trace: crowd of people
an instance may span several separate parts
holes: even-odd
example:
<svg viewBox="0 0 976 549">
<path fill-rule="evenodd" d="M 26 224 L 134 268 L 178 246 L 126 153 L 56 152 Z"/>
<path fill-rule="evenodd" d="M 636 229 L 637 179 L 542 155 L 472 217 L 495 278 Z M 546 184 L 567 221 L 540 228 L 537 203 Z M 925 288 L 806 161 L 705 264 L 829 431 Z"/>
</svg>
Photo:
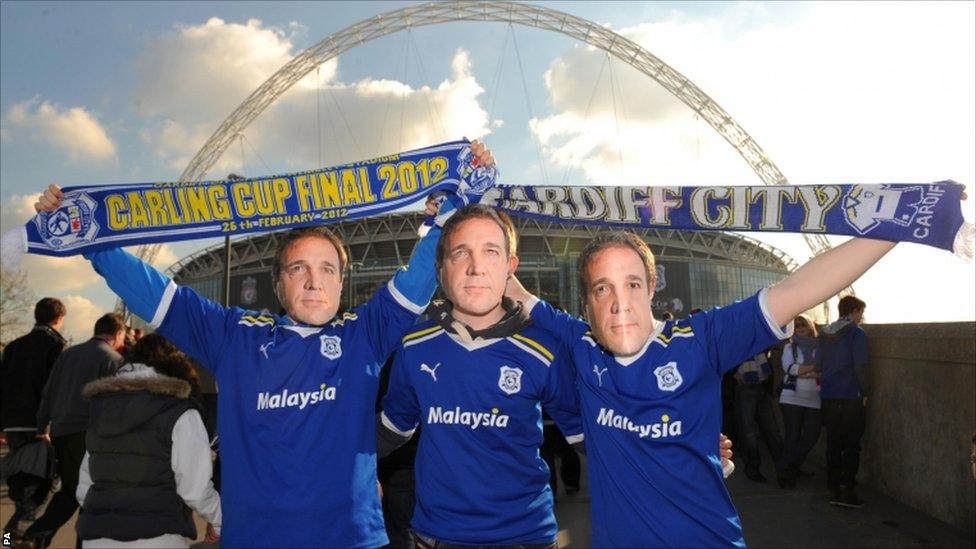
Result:
<svg viewBox="0 0 976 549">
<path fill-rule="evenodd" d="M 9 449 L 3 468 L 14 510 L 3 527 L 18 547 L 33 548 L 46 547 L 81 506 L 77 524 L 78 546 L 117 547 L 136 540 L 152 539 L 160 547 L 172 547 L 197 536 L 187 505 L 211 523 L 208 537 L 216 541 L 220 523 L 220 502 L 211 482 L 210 442 L 202 423 L 197 371 L 191 360 L 156 333 L 143 337 L 142 330 L 126 326 L 120 314 L 107 313 L 96 320 L 91 339 L 68 348 L 60 330 L 68 312 L 62 301 L 48 297 L 37 302 L 34 311 L 35 325 L 29 333 L 16 339 L 2 350 L 2 435 Z M 151 523 L 159 535 L 134 537 L 127 532 L 141 521 Z M 180 527 L 178 534 L 170 533 L 177 521 Z M 55 480 L 61 487 L 50 495 Z M 35 516 L 46 500 L 43 515 Z"/>
<path fill-rule="evenodd" d="M 729 429 L 737 443 L 744 461 L 746 477 L 755 482 L 764 483 L 768 481 L 761 471 L 763 447 L 772 459 L 778 485 L 785 489 L 796 487 L 799 478 L 815 476 L 802 468 L 805 459 L 818 442 L 822 429 L 827 433 L 826 455 L 827 481 L 831 504 L 855 508 L 864 506 L 855 489 L 869 390 L 866 369 L 868 362 L 866 333 L 860 327 L 867 304 L 852 294 L 838 300 L 838 321 L 819 327 L 806 315 L 795 317 L 793 335 L 783 343 L 762 351 L 741 364 L 728 376 L 734 392 L 729 408 L 734 419 Z M 777 399 L 783 426 L 781 431 L 775 412 Z"/>
<path fill-rule="evenodd" d="M 736 395 L 758 412 L 761 400 L 750 386 L 763 380 L 762 351 L 791 336 L 797 348 L 794 393 L 801 394 L 800 377 L 817 370 L 826 379 L 857 319 L 823 329 L 839 342 L 836 349 L 820 349 L 812 370 L 806 369 L 808 347 L 793 330 L 793 318 L 845 288 L 895 245 L 856 238 L 813 259 L 781 282 L 729 306 L 664 321 L 652 317 L 656 260 L 645 242 L 631 232 L 612 232 L 594 238 L 579 257 L 579 289 L 587 321 L 568 315 L 526 291 L 516 277 L 518 236 L 507 216 L 487 206 L 428 203 L 434 223 L 418 243 L 408 263 L 361 306 L 339 311 L 348 254 L 340 238 L 323 226 L 294 229 L 281 238 L 271 272 L 284 315 L 227 308 L 182 287 L 122 249 L 109 249 L 85 255 L 97 273 L 155 331 L 119 354 L 126 327 L 112 315 L 96 326 L 94 339 L 60 353 L 26 424 L 33 432 L 18 437 L 29 444 L 49 428 L 63 485 L 42 516 L 23 532 L 21 543 L 44 547 L 69 508 L 82 504 L 76 532 L 85 547 L 186 545 L 196 534 L 189 512 L 193 509 L 213 526 L 211 534 L 228 547 L 378 547 L 389 543 L 383 509 L 388 496 L 379 487 L 377 457 L 388 456 L 415 436 L 413 510 L 404 544 L 419 547 L 556 547 L 551 474 L 539 448 L 545 437 L 544 410 L 574 449 L 587 455 L 594 547 L 744 545 L 741 524 L 724 482 L 722 459 L 730 457 L 729 443 L 720 437 L 722 376 L 732 371 L 743 380 Z M 830 461 L 837 490 L 853 490 L 856 456 L 849 378 L 841 378 L 831 399 L 823 384 L 824 415 L 837 418 L 838 458 Z M 220 496 L 214 491 L 208 443 L 192 361 L 212 373 L 219 388 Z M 53 347 L 64 344 L 48 314 L 28 336 Z M 38 211 L 58 209 L 62 192 L 52 185 L 37 202 Z M 39 490 L 24 490 L 22 519 L 28 519 Z M 479 142 L 471 146 L 480 164 L 493 164 L 491 153 Z M 4 371 L 21 363 L 12 343 L 4 355 Z M 378 393 L 384 369 L 389 377 L 385 395 Z M 782 470 L 800 470 L 795 457 Z M 439 284 L 445 299 L 431 301 Z M 840 401 L 830 414 L 826 403 Z"/>
</svg>

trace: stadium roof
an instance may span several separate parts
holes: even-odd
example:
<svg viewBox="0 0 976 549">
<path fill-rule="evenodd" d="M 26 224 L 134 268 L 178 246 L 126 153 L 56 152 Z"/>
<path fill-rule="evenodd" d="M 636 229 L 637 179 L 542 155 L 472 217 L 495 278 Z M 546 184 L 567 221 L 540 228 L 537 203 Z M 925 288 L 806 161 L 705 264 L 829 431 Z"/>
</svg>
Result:
<svg viewBox="0 0 976 549">
<path fill-rule="evenodd" d="M 799 264 L 783 251 L 749 237 L 732 233 L 643 229 L 638 231 L 657 256 L 663 259 L 708 260 L 726 261 L 784 272 L 794 270 Z M 423 213 L 397 213 L 342 222 L 331 226 L 343 239 L 350 251 L 350 261 L 356 263 L 358 272 L 387 271 L 406 263 L 417 237 L 417 229 L 424 219 Z M 585 243 L 607 228 L 578 225 L 567 225 L 522 217 L 512 217 L 520 234 L 519 253 L 527 267 L 578 253 Z M 232 272 L 241 273 L 271 269 L 279 233 L 253 234 L 231 239 L 232 249 L 231 256 Z M 182 282 L 209 278 L 223 273 L 224 244 L 217 244 L 183 258 L 167 269 L 167 274 Z"/>
</svg>

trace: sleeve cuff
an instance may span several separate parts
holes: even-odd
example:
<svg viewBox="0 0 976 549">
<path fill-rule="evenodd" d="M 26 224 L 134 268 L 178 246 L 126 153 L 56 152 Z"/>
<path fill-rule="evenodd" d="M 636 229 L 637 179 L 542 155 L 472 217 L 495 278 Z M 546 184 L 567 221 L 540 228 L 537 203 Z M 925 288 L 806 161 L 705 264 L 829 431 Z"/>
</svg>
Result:
<svg viewBox="0 0 976 549">
<path fill-rule="evenodd" d="M 153 329 L 158 329 L 164 320 L 170 306 L 173 298 L 177 289 L 177 285 L 171 279 L 164 291 L 150 324 Z"/>
<path fill-rule="evenodd" d="M 411 438 L 416 429 L 416 427 L 405 431 L 398 428 L 392 422 L 383 411 L 381 414 L 381 419 L 382 425 L 391 431 L 403 437 L 407 438 Z"/>
<path fill-rule="evenodd" d="M 583 442 L 584 440 L 584 434 L 582 433 L 581 433 L 565 437 L 567 442 L 571 445 Z"/>
<path fill-rule="evenodd" d="M 409 311 L 417 315 L 422 314 L 429 304 L 419 305 L 412 302 L 397 289 L 393 279 L 390 279 L 387 286 L 390 293 L 397 303 Z"/>
<path fill-rule="evenodd" d="M 794 330 L 794 321 L 792 320 L 786 325 L 781 327 L 776 324 L 769 311 L 768 302 L 768 288 L 763 288 L 758 294 L 758 302 L 763 316 L 772 334 L 779 339 L 782 340 L 792 337 Z"/>
</svg>

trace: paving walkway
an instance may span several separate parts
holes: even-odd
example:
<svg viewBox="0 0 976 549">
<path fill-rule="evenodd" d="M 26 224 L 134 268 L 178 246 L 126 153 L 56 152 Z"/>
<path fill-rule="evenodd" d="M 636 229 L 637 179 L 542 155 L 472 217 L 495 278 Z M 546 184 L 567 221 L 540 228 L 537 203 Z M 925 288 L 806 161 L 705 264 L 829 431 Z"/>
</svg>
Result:
<svg viewBox="0 0 976 549">
<path fill-rule="evenodd" d="M 860 495 L 867 503 L 864 508 L 857 510 L 834 507 L 827 503 L 822 474 L 803 480 L 797 488 L 788 491 L 779 489 L 772 484 L 756 484 L 746 478 L 740 470 L 729 479 L 729 486 L 743 522 L 747 544 L 754 548 L 864 547 L 907 548 L 924 547 L 969 548 L 976 546 L 973 539 L 967 539 L 947 525 L 868 489 L 860 489 Z M 557 496 L 557 516 L 561 529 L 559 539 L 560 547 L 579 548 L 590 547 L 589 498 L 584 479 L 582 492 L 568 496 L 560 492 Z M 56 535 L 52 547 L 68 549 L 74 547 L 74 518 Z M 11 502 L 4 496 L 0 502 L 1 526 L 14 510 Z M 198 530 L 202 540 L 204 523 L 197 518 Z M 193 547 L 208 547 L 201 543 Z"/>
<path fill-rule="evenodd" d="M 867 503 L 862 509 L 849 509 L 828 505 L 823 472 L 802 480 L 796 488 L 787 491 L 777 488 L 774 483 L 758 484 L 747 479 L 740 468 L 727 482 L 742 521 L 747 545 L 753 548 L 873 547 L 900 548 L 932 547 L 972 549 L 976 544 L 946 524 L 869 489 L 859 489 L 859 494 Z M 590 547 L 589 498 L 585 488 L 578 494 L 568 496 L 562 493 L 557 494 L 557 518 L 560 525 L 560 546 L 578 548 Z"/>
</svg>

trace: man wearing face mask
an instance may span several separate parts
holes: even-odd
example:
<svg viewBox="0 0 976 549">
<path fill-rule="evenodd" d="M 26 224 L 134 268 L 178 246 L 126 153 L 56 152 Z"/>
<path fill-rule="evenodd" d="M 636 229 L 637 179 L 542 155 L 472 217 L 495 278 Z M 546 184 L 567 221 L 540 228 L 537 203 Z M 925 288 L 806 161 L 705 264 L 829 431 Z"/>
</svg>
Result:
<svg viewBox="0 0 976 549">
<path fill-rule="evenodd" d="M 651 308 L 655 285 L 655 258 L 645 242 L 632 232 L 614 232 L 595 238 L 581 253 L 579 260 L 580 295 L 590 325 L 558 312 L 513 282 L 507 295 L 528 305 L 534 322 L 558 334 L 570 348 L 576 369 L 584 431 L 587 440 L 592 520 L 592 545 L 602 547 L 661 547 L 744 546 L 741 524 L 724 483 L 714 445 L 721 423 L 720 382 L 725 372 L 792 333 L 792 318 L 851 284 L 896 244 L 877 240 L 853 239 L 813 259 L 780 282 L 743 301 L 675 321 L 661 322 L 653 318 Z"/>
<path fill-rule="evenodd" d="M 448 299 L 431 305 L 422 321 L 405 339 L 395 358 L 390 385 L 378 422 L 378 451 L 381 455 L 409 439 L 417 425 L 423 424 L 416 461 L 417 501 L 412 523 L 416 548 L 479 546 L 533 548 L 555 547 L 556 527 L 548 469 L 538 451 L 543 438 L 541 408 L 545 408 L 577 452 L 584 450 L 575 383 L 576 372 L 558 335 L 533 325 L 522 305 L 503 296 L 508 282 L 518 265 L 516 228 L 505 214 L 480 204 L 463 208 L 446 225 L 438 247 L 437 264 L 441 286 Z M 723 445 L 723 458 L 731 457 L 728 440 Z"/>
<path fill-rule="evenodd" d="M 416 460 L 416 507 L 412 518 L 415 548 L 489 545 L 493 547 L 554 548 L 557 531 L 548 468 L 538 452 L 543 438 L 541 410 L 543 406 L 572 444 L 583 440 L 571 367 L 554 354 L 558 341 L 549 333 L 532 326 L 521 305 L 504 298 L 506 283 L 518 265 L 516 232 L 508 216 L 484 205 L 465 206 L 445 225 L 436 258 L 441 286 L 448 300 L 434 302 L 420 324 L 404 338 L 393 365 L 389 387 L 378 422 L 378 452 L 381 457 L 410 438 L 417 426 L 422 423 Z"/>
<path fill-rule="evenodd" d="M 220 306 L 175 283 L 122 249 L 103 251 L 87 255 L 96 270 L 133 311 L 215 375 L 220 391 L 217 421 L 221 439 L 222 544 L 231 547 L 375 547 L 387 544 L 377 485 L 374 410 L 380 367 L 429 302 L 436 284 L 432 257 L 441 230 L 435 226 L 420 240 L 408 264 L 364 304 L 337 316 L 348 255 L 340 238 L 324 227 L 305 227 L 281 234 L 272 272 L 277 296 L 285 311 L 283 316 Z M 50 187 L 36 208 L 54 211 L 60 203 L 60 190 Z M 479 165 L 492 165 L 495 161 L 482 143 L 474 142 L 470 145 Z M 445 218 L 451 207 L 447 201 L 441 211 Z"/>
</svg>

